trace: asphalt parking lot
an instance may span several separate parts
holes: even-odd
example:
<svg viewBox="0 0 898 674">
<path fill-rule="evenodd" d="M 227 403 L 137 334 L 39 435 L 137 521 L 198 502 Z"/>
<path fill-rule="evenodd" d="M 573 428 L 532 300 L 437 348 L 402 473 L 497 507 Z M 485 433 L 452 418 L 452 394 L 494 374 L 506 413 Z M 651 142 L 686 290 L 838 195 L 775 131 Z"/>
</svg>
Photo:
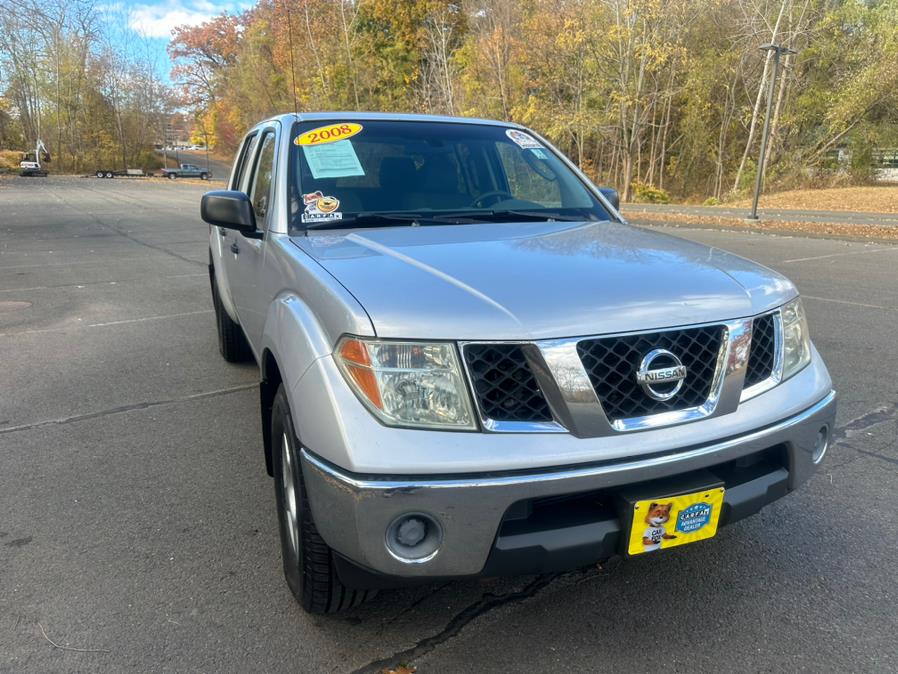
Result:
<svg viewBox="0 0 898 674">
<path fill-rule="evenodd" d="M 898 505 L 898 336 L 898 246 L 678 228 L 674 233 L 751 257 L 789 275 L 803 292 L 813 338 L 829 366 L 840 395 L 838 442 L 808 485 L 753 517 L 722 530 L 715 540 L 643 559 L 551 577 L 456 582 L 380 594 L 374 601 L 343 616 L 309 618 L 294 602 L 281 576 L 273 489 L 261 459 L 255 367 L 227 365 L 218 355 L 207 279 L 207 228 L 198 217 L 199 196 L 207 186 L 177 182 L 53 178 L 0 181 L 0 671 L 351 672 L 411 661 L 420 672 L 669 671 L 898 671 Z"/>
</svg>

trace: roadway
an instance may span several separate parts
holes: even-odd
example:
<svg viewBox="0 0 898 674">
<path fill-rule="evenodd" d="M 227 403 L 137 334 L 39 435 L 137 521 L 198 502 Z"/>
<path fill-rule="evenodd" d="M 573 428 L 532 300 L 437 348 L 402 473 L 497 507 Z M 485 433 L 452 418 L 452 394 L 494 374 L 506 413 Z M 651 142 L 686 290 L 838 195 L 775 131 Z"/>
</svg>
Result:
<svg viewBox="0 0 898 674">
<path fill-rule="evenodd" d="M 255 367 L 226 365 L 218 355 L 207 279 L 207 227 L 198 218 L 200 183 L 53 178 L 0 180 L 0 555 L 0 672 L 240 671 L 301 672 L 377 671 L 388 664 L 411 661 L 420 672 L 567 671 L 898 671 L 898 566 L 894 563 L 898 526 L 893 499 L 898 491 L 898 355 L 894 328 L 898 312 L 898 246 L 740 232 L 676 229 L 675 234 L 743 253 L 791 276 L 804 295 L 813 338 L 827 361 L 841 397 L 837 444 L 807 486 L 708 542 L 655 556 L 549 577 L 462 581 L 381 593 L 374 601 L 343 616 L 310 618 L 298 608 L 282 580 L 273 489 L 261 459 Z"/>
</svg>

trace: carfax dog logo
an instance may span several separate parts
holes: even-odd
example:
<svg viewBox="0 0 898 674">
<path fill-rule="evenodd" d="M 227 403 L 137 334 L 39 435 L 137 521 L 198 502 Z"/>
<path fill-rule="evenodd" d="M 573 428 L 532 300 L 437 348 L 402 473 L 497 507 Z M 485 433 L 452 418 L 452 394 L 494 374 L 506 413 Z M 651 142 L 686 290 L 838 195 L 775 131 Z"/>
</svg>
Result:
<svg viewBox="0 0 898 674">
<path fill-rule="evenodd" d="M 302 222 L 317 222 L 331 220 L 338 220 L 342 219 L 342 213 L 337 210 L 340 204 L 339 200 L 332 196 L 325 196 L 320 190 L 312 193 L 304 194 L 303 199 L 305 207 L 302 217 Z"/>
</svg>

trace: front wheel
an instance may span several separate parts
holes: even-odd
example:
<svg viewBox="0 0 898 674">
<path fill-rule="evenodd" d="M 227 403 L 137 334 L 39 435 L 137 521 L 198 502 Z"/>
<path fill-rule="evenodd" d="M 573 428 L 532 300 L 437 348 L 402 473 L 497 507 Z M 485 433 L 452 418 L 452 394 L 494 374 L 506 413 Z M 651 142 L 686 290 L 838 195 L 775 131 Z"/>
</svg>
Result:
<svg viewBox="0 0 898 674">
<path fill-rule="evenodd" d="M 297 439 L 283 385 L 280 385 L 273 402 L 271 420 L 272 455 L 284 574 L 288 585 L 295 598 L 305 611 L 315 614 L 333 613 L 354 607 L 374 596 L 375 591 L 349 589 L 342 584 L 335 570 L 332 551 L 318 533 L 312 516 L 304 486 Z"/>
<path fill-rule="evenodd" d="M 104 176 L 104 172 L 100 170 L 97 170 L 95 174 L 97 178 L 98 178 L 102 179 Z"/>
</svg>

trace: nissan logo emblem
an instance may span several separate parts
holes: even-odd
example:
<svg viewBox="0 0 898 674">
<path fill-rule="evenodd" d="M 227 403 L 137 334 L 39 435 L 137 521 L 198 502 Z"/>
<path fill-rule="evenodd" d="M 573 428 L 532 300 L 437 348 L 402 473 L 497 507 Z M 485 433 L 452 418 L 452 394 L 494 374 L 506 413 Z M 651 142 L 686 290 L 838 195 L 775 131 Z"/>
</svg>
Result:
<svg viewBox="0 0 898 674">
<path fill-rule="evenodd" d="M 667 401 L 674 397 L 681 389 L 687 375 L 687 370 L 678 357 L 668 350 L 659 348 L 651 351 L 642 359 L 636 374 L 636 380 L 649 397 L 658 401 Z"/>
</svg>

